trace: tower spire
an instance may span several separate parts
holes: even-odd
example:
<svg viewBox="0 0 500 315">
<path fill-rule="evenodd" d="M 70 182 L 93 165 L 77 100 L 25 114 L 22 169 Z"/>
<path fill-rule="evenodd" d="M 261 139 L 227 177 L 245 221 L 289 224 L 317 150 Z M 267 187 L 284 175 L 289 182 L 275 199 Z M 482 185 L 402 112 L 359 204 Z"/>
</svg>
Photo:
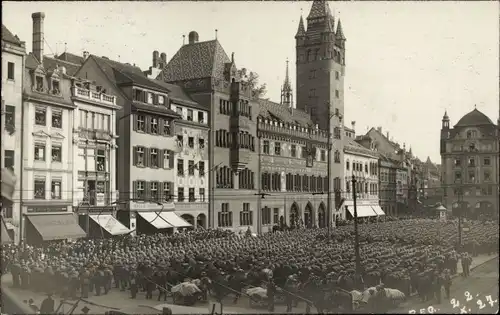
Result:
<svg viewBox="0 0 500 315">
<path fill-rule="evenodd" d="M 336 37 L 339 39 L 344 40 L 346 39 L 344 35 L 342 27 L 341 20 L 339 19 L 338 21 L 336 33 Z"/>
<path fill-rule="evenodd" d="M 292 90 L 289 77 L 289 70 L 288 65 L 289 67 L 289 61 L 287 57 L 286 62 L 286 71 L 285 78 L 281 91 L 281 104 L 285 105 L 290 108 L 293 107 L 293 101 Z"/>
<path fill-rule="evenodd" d="M 297 32 L 295 37 L 297 38 L 298 37 L 304 36 L 306 35 L 305 26 L 304 28 L 304 23 L 302 15 L 301 16 L 299 22 L 299 24 Z"/>
</svg>

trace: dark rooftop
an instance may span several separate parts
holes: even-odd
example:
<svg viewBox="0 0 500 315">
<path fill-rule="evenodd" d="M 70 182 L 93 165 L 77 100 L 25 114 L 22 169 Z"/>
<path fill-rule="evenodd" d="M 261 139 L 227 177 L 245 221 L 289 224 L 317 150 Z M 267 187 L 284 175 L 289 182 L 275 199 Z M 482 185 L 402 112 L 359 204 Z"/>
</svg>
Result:
<svg viewBox="0 0 500 315">
<path fill-rule="evenodd" d="M 13 44 L 18 45 L 20 46 L 22 42 L 21 42 L 19 38 L 10 31 L 6 26 L 2 24 L 2 28 L 1 39 L 4 41 L 9 42 Z"/>
<path fill-rule="evenodd" d="M 258 100 L 260 107 L 259 116 L 264 118 L 275 119 L 284 122 L 292 123 L 300 125 L 304 127 L 309 127 L 314 124 L 309 114 L 301 110 L 297 109 L 291 109 L 286 105 L 284 105 L 267 100 L 263 99 Z"/>
<path fill-rule="evenodd" d="M 478 126 L 483 125 L 494 125 L 494 123 L 484 114 L 475 108 L 474 110 L 465 115 L 459 120 L 455 126 L 456 127 Z"/>
</svg>

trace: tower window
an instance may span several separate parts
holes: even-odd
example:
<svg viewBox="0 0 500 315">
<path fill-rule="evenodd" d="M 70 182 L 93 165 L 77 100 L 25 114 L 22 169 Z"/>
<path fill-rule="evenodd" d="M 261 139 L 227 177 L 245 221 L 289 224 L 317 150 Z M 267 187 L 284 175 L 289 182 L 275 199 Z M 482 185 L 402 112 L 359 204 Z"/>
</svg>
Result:
<svg viewBox="0 0 500 315">
<path fill-rule="evenodd" d="M 335 90 L 335 97 L 337 98 L 341 97 L 339 95 L 339 90 Z"/>
<path fill-rule="evenodd" d="M 340 79 L 340 72 L 339 71 L 335 71 L 335 79 L 338 80 Z"/>
</svg>

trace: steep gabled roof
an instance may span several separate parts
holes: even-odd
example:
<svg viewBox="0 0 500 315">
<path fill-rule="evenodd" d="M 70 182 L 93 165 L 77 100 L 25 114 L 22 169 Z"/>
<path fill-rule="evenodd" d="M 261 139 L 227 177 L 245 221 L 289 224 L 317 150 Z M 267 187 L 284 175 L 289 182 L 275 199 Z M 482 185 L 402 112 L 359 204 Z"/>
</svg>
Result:
<svg viewBox="0 0 500 315">
<path fill-rule="evenodd" d="M 80 65 L 84 63 L 85 59 L 81 56 L 67 52 L 65 52 L 54 58 L 60 60 L 61 60 L 75 64 L 76 64 Z"/>
<path fill-rule="evenodd" d="M 355 153 L 360 153 L 368 155 L 375 157 L 379 157 L 378 156 L 377 152 L 375 152 L 364 147 L 355 141 L 354 139 L 345 136 L 341 138 L 343 139 L 344 151 L 349 151 Z"/>
<path fill-rule="evenodd" d="M 301 110 L 297 109 L 289 109 L 287 106 L 267 100 L 263 99 L 259 99 L 259 116 L 264 118 L 277 119 L 283 122 L 298 124 L 304 127 L 313 125 L 313 122 L 309 114 Z"/>
<path fill-rule="evenodd" d="M 210 41 L 200 42 L 184 45 L 181 47 L 164 68 L 159 76 L 163 81 L 168 82 L 206 78 L 210 77 L 223 78 L 224 72 L 225 64 L 232 62 L 229 58 L 218 40 L 212 40 Z"/>
<path fill-rule="evenodd" d="M 153 80 L 155 84 L 157 84 L 163 87 L 169 91 L 168 96 L 169 94 L 169 98 L 175 101 L 178 101 L 185 105 L 191 105 L 197 107 L 203 107 L 195 101 L 185 92 L 183 88 L 177 85 L 168 83 L 158 80 Z"/>
<path fill-rule="evenodd" d="M 20 46 L 21 44 L 21 43 L 20 39 L 11 32 L 6 26 L 2 24 L 1 39 L 3 41 L 4 41 Z"/>
<path fill-rule="evenodd" d="M 74 76 L 81 66 L 81 64 L 77 64 L 62 60 L 46 56 L 44 56 L 43 59 L 43 67 L 47 70 L 52 70 L 56 69 L 60 66 L 64 66 L 66 69 L 66 74 L 72 76 Z"/>
</svg>

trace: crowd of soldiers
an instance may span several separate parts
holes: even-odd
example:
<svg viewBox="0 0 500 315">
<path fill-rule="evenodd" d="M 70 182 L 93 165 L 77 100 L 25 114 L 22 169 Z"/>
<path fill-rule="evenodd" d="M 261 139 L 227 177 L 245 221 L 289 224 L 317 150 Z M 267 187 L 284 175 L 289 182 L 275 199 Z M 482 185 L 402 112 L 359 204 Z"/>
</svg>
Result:
<svg viewBox="0 0 500 315">
<path fill-rule="evenodd" d="M 359 226 L 361 271 L 357 277 L 354 254 L 353 229 L 350 225 L 333 229 L 331 236 L 326 236 L 326 229 L 304 229 L 253 236 L 249 233 L 239 235 L 223 230 L 188 231 L 171 235 L 158 234 L 55 242 L 36 247 L 25 245 L 5 245 L 2 249 L 2 271 L 12 273 L 13 285 L 36 291 L 58 294 L 66 298 L 88 297 L 92 292 L 96 295 L 106 294 L 113 288 L 130 292 L 130 297 L 136 298 L 138 291 L 146 291 L 146 299 L 151 299 L 156 290 L 158 300 L 167 298 L 167 293 L 171 287 L 188 279 L 201 279 L 199 285 L 203 290 L 205 300 L 207 290 L 211 289 L 221 300 L 225 295 L 235 293 L 237 299 L 244 286 L 266 286 L 273 301 L 276 289 L 282 287 L 289 310 L 300 300 L 306 301 L 308 308 L 313 304 L 320 309 L 328 309 L 329 294 L 336 288 L 342 289 L 334 298 L 342 301 L 342 292 L 376 286 L 382 283 L 388 288 L 398 289 L 406 294 L 417 292 L 424 301 L 435 298 L 439 301 L 442 285 L 448 295 L 452 275 L 457 272 L 457 263 L 461 260 L 465 276 L 469 276 L 469 268 L 474 255 L 490 254 L 498 250 L 498 225 L 494 223 L 471 222 L 469 231 L 463 238 L 462 253 L 457 246 L 457 223 L 422 219 L 366 224 Z"/>
</svg>

